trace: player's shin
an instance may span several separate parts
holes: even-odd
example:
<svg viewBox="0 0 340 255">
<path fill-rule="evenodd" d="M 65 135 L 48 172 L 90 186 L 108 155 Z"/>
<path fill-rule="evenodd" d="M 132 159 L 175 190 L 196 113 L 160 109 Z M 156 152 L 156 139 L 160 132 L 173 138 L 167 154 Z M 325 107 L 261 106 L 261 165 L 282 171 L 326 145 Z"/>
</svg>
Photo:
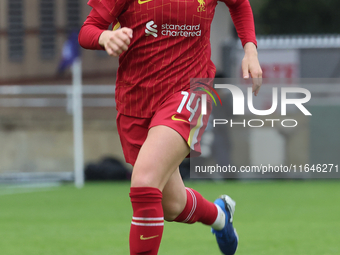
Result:
<svg viewBox="0 0 340 255">
<path fill-rule="evenodd" d="M 222 229 L 225 224 L 225 216 L 223 211 L 218 208 L 215 204 L 203 198 L 201 194 L 194 190 L 186 187 L 187 198 L 187 202 L 185 207 L 181 214 L 173 221 L 191 224 L 197 222 L 197 221 L 210 226 L 217 229 Z"/>
<path fill-rule="evenodd" d="M 141 254 L 150 255 L 157 255 L 162 236 L 164 224 L 164 220 L 162 204 L 162 194 L 160 190 L 156 188 L 142 187 L 132 187 L 130 191 L 130 195 L 133 211 L 133 215 L 130 232 L 130 254 L 133 255 Z"/>
</svg>

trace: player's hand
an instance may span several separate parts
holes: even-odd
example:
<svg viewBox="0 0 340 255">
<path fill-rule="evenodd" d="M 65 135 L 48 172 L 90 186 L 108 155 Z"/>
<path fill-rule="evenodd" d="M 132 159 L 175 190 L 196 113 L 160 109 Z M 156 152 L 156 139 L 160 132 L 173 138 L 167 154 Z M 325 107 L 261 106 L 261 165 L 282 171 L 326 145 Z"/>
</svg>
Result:
<svg viewBox="0 0 340 255">
<path fill-rule="evenodd" d="M 244 45 L 244 47 L 245 55 L 242 61 L 242 66 L 243 78 L 245 79 L 249 79 L 249 73 L 252 78 L 253 83 L 252 90 L 252 91 L 256 97 L 258 93 L 262 84 L 262 70 L 258 59 L 258 55 L 256 47 L 253 43 L 249 42 Z"/>
<path fill-rule="evenodd" d="M 132 29 L 125 27 L 122 28 L 114 31 L 107 30 L 102 33 L 99 38 L 99 44 L 103 47 L 104 47 L 108 55 L 116 57 L 120 55 L 123 51 L 127 51 L 130 43 L 130 39 L 132 39 L 133 33 Z"/>
</svg>

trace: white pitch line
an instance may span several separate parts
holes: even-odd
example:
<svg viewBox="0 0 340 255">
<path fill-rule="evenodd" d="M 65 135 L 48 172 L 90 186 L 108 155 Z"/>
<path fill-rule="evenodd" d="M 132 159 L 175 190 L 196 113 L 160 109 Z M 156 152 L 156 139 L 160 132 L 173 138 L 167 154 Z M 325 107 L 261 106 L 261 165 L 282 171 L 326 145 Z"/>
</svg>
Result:
<svg viewBox="0 0 340 255">
<path fill-rule="evenodd" d="M 2 189 L 0 185 L 0 196 L 6 195 L 19 194 L 29 193 L 36 192 L 49 191 L 55 188 L 60 186 L 60 184 L 58 183 L 44 183 L 40 184 L 28 184 L 18 185 L 8 186 Z"/>
</svg>

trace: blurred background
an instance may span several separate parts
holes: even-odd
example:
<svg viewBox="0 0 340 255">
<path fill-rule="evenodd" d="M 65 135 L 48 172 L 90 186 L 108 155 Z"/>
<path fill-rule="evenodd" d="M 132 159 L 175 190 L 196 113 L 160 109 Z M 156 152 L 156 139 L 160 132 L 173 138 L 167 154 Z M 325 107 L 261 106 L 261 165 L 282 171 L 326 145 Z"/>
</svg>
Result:
<svg viewBox="0 0 340 255">
<path fill-rule="evenodd" d="M 128 254 L 128 237 L 132 212 L 128 195 L 131 167 L 125 163 L 115 122 L 115 77 L 119 59 L 108 57 L 105 52 L 79 49 L 77 42 L 77 33 L 90 10 L 86 0 L 0 0 L 0 253 L 5 255 L 72 254 Z M 259 57 L 265 80 L 257 101 L 259 108 L 267 109 L 271 104 L 271 86 L 298 86 L 309 89 L 313 99 L 305 106 L 313 115 L 307 117 L 292 110 L 287 117 L 297 119 L 300 125 L 291 129 L 264 127 L 260 129 L 240 128 L 208 128 L 202 140 L 202 157 L 205 163 L 236 166 L 266 164 L 278 165 L 329 164 L 340 165 L 340 14 L 340 1 L 336 0 L 250 0 L 254 13 L 258 42 Z M 237 254 L 281 255 L 292 254 L 340 254 L 339 233 L 340 196 L 338 179 L 339 175 L 317 176 L 328 180 L 310 180 L 313 175 L 276 175 L 269 178 L 287 178 L 291 180 L 243 180 L 241 175 L 232 175 L 227 177 L 240 180 L 234 181 L 218 177 L 208 181 L 190 179 L 189 162 L 185 161 L 181 168 L 186 185 L 198 190 L 203 196 L 212 201 L 225 192 L 238 202 L 235 224 L 242 241 Z M 244 87 L 251 85 L 241 80 L 241 64 L 243 52 L 225 3 L 218 2 L 211 31 L 212 59 L 217 68 L 217 77 Z M 166 223 L 160 254 L 220 254 L 208 227 L 197 224 L 191 226 Z M 212 115 L 227 119 L 232 118 L 230 96 L 221 94 L 224 107 L 215 107 Z M 77 179 L 76 186 L 83 187 L 83 171 L 87 180 L 117 180 L 113 182 L 89 182 L 81 189 L 76 189 L 72 183 Z"/>
</svg>

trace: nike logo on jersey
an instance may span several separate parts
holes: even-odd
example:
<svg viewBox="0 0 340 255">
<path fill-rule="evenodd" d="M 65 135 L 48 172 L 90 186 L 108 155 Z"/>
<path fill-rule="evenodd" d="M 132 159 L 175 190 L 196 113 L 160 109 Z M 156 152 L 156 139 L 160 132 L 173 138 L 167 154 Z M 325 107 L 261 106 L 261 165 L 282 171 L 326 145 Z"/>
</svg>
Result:
<svg viewBox="0 0 340 255">
<path fill-rule="evenodd" d="M 149 2 L 154 0 L 147 0 L 141 1 L 143 0 L 138 0 L 139 5 L 140 4 L 143 4 Z"/>
<path fill-rule="evenodd" d="M 176 114 L 172 116 L 171 119 L 175 121 L 180 121 L 188 123 L 191 123 L 187 120 L 179 119 L 175 117 L 176 115 Z"/>
<path fill-rule="evenodd" d="M 140 240 L 147 240 L 155 238 L 159 236 L 160 235 L 158 235 L 147 237 L 142 236 L 144 235 L 140 235 Z"/>
</svg>

